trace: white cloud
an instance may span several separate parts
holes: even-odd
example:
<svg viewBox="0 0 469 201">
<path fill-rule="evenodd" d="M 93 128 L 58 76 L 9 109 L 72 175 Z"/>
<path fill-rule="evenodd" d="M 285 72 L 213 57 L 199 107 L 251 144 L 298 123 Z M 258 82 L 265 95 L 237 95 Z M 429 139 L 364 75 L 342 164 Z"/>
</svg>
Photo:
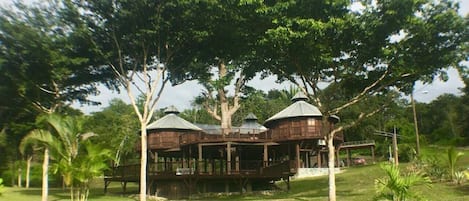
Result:
<svg viewBox="0 0 469 201">
<path fill-rule="evenodd" d="M 416 101 L 428 103 L 435 99 L 439 96 L 446 93 L 452 94 L 461 95 L 460 88 L 464 87 L 464 83 L 461 79 L 459 75 L 457 69 L 452 68 L 447 71 L 449 78 L 447 82 L 445 82 L 439 79 L 434 80 L 432 84 L 422 84 L 421 82 L 417 82 L 415 88 L 414 92 L 414 96 Z"/>
</svg>

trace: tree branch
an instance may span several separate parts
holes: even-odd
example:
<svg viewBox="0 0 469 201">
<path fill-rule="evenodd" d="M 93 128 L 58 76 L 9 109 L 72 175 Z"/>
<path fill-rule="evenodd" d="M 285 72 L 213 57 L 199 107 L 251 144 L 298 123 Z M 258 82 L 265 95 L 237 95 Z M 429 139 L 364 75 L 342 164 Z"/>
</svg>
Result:
<svg viewBox="0 0 469 201">
<path fill-rule="evenodd" d="M 205 108 L 210 115 L 214 118 L 219 121 L 221 121 L 221 118 L 219 114 L 218 116 L 218 113 L 216 105 L 212 107 L 210 105 L 209 101 L 214 101 L 212 93 L 212 91 L 207 89 L 207 91 L 206 93 L 202 93 L 205 98 L 204 102 L 203 103 L 204 108 Z"/>
<path fill-rule="evenodd" d="M 379 78 L 370 85 L 364 88 L 359 94 L 354 97 L 349 101 L 341 106 L 338 107 L 334 109 L 329 113 L 332 115 L 337 114 L 343 109 L 355 104 L 365 97 L 367 93 L 373 89 L 375 87 L 382 81 L 386 78 L 386 75 L 388 75 L 388 70 L 386 70 Z"/>
<path fill-rule="evenodd" d="M 359 114 L 358 118 L 354 121 L 346 125 L 340 126 L 332 130 L 330 136 L 332 137 L 337 133 L 349 128 L 353 127 L 354 126 L 360 122 L 364 119 L 370 117 L 374 115 L 380 111 L 385 107 L 378 107 L 378 108 L 368 113 L 363 113 L 363 112 Z"/>
<path fill-rule="evenodd" d="M 245 86 L 246 79 L 245 81 L 245 75 L 243 74 L 243 70 L 241 70 L 240 75 L 236 82 L 235 90 L 233 100 L 233 106 L 229 111 L 230 115 L 233 115 L 240 107 L 239 101 L 240 93 L 241 89 Z"/>
</svg>

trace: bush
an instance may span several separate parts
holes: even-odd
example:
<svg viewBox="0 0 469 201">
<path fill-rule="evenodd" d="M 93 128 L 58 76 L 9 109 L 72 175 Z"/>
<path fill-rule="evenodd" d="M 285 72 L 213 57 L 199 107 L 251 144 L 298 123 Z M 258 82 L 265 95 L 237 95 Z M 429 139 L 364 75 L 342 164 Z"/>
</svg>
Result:
<svg viewBox="0 0 469 201">
<path fill-rule="evenodd" d="M 2 194 L 4 185 L 3 187 L 3 180 L 4 179 L 0 178 L 0 197 Z"/>
<path fill-rule="evenodd" d="M 416 155 L 416 152 L 412 145 L 406 144 L 401 144 L 399 147 L 399 161 L 402 162 L 410 162 L 414 160 Z"/>
<path fill-rule="evenodd" d="M 436 156 L 431 156 L 422 160 L 423 165 L 422 166 L 424 170 L 425 173 L 434 180 L 439 180 L 441 181 L 447 173 L 447 171 L 445 167 L 443 165 L 440 159 Z"/>
<path fill-rule="evenodd" d="M 454 179 L 457 184 L 460 185 L 465 181 L 465 176 L 463 171 L 456 171 L 454 174 Z"/>
<path fill-rule="evenodd" d="M 386 172 L 386 177 L 380 178 L 375 180 L 375 186 L 377 194 L 374 198 L 374 200 L 391 200 L 395 201 L 416 200 L 423 200 L 423 197 L 417 192 L 412 191 L 412 187 L 417 185 L 424 184 L 430 187 L 430 179 L 427 177 L 420 174 L 416 173 L 401 174 L 400 169 L 393 164 L 391 165 L 383 163 L 380 167 Z"/>
</svg>

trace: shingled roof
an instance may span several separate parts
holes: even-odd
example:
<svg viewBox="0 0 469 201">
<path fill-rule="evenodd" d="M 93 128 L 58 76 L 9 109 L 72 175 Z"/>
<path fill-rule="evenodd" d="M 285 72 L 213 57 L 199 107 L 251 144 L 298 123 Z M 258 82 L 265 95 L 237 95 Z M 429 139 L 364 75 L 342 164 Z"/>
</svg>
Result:
<svg viewBox="0 0 469 201">
<path fill-rule="evenodd" d="M 292 99 L 293 103 L 285 109 L 274 115 L 265 121 L 264 125 L 267 127 L 273 122 L 277 120 L 289 118 L 300 117 L 322 117 L 322 114 L 317 107 L 310 104 L 304 101 L 308 99 L 302 92 L 298 92 Z"/>
<path fill-rule="evenodd" d="M 173 129 L 192 130 L 201 131 L 202 129 L 180 117 L 177 114 L 179 113 L 177 109 L 173 106 L 169 106 L 165 111 L 166 115 L 165 116 L 150 124 L 147 127 L 148 130 L 165 129 Z"/>
</svg>

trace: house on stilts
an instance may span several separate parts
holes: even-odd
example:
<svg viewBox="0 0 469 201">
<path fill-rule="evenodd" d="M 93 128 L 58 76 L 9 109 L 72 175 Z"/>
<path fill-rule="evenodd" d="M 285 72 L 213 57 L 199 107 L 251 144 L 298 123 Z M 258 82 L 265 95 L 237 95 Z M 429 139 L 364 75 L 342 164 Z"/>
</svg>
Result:
<svg viewBox="0 0 469 201">
<path fill-rule="evenodd" d="M 194 193 L 205 192 L 240 192 L 270 189 L 274 181 L 284 180 L 289 188 L 290 177 L 294 175 L 302 168 L 312 168 L 323 167 L 327 165 L 327 150 L 325 146 L 322 126 L 328 126 L 333 127 L 339 121 L 338 117 L 328 118 L 328 125 L 323 125 L 323 116 L 318 108 L 306 102 L 307 98 L 303 93 L 298 93 L 292 100 L 292 104 L 265 121 L 264 125 L 259 124 L 254 114 L 247 115 L 241 127 L 233 127 L 227 132 L 215 125 L 193 124 L 179 117 L 176 107 L 170 107 L 165 110 L 166 115 L 148 126 L 148 151 L 149 155 L 147 173 L 147 183 L 150 194 L 156 193 L 160 196 L 175 198 L 184 197 Z M 105 174 L 105 188 L 112 182 L 122 182 L 124 189 L 128 182 L 139 182 L 140 164 L 126 164 L 114 168 Z M 343 137 L 341 133 L 333 138 L 337 149 L 343 141 Z"/>
</svg>

